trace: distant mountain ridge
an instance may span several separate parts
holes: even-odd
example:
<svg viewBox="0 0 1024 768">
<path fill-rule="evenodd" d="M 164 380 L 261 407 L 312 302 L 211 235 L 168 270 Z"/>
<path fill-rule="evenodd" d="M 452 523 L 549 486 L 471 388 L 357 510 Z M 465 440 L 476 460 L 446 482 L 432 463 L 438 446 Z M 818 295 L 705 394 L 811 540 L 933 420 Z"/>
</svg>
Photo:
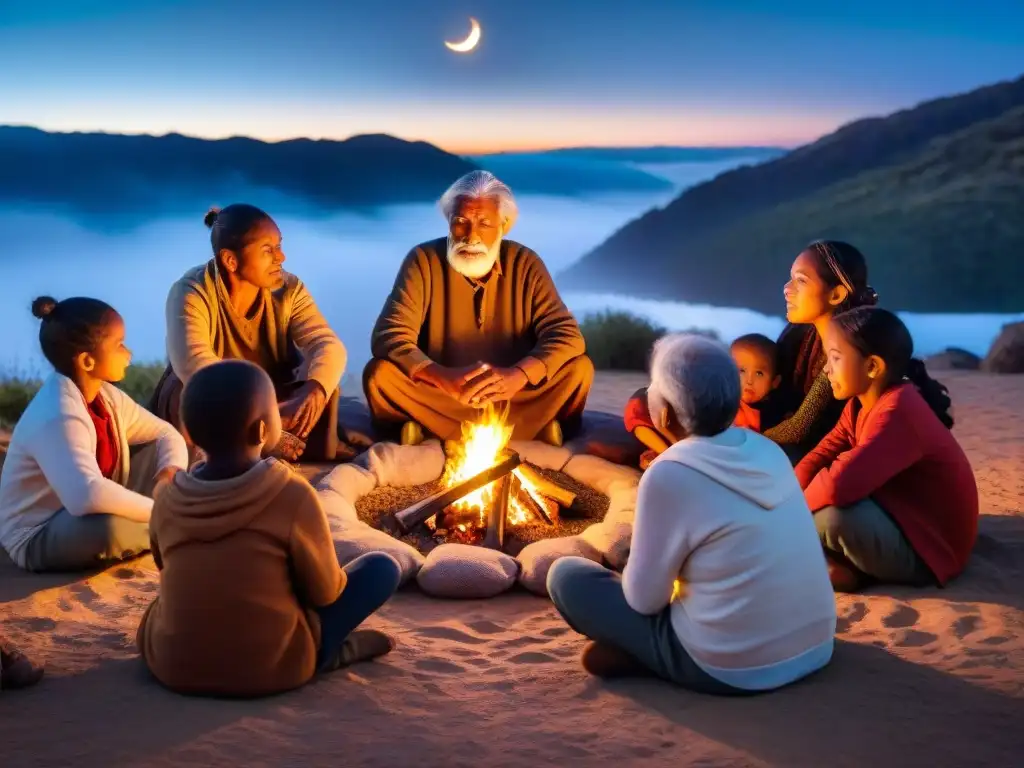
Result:
<svg viewBox="0 0 1024 768">
<path fill-rule="evenodd" d="M 887 116 L 856 121 L 815 142 L 759 165 L 739 168 L 686 191 L 664 208 L 653 210 L 626 225 L 558 277 L 563 287 L 726 306 L 742 306 L 773 314 L 781 314 L 781 289 L 793 257 L 808 241 L 820 237 L 843 237 L 862 247 L 868 257 L 872 278 L 888 307 L 919 311 L 1015 312 L 1024 309 L 1024 268 L 1019 254 L 1024 250 L 1024 117 L 1024 82 L 1024 77 L 934 101 Z"/>
<path fill-rule="evenodd" d="M 159 136 L 94 133 L 52 133 L 29 127 L 0 127 L 0 202 L 62 206 L 97 213 L 171 206 L 178 200 L 238 199 L 256 190 L 293 197 L 317 207 L 370 206 L 436 199 L 455 178 L 477 167 L 471 163 L 425 142 L 408 142 L 383 134 L 355 136 L 343 141 L 300 139 L 271 143 L 243 137 L 209 140 L 174 134 Z"/>
<path fill-rule="evenodd" d="M 501 152 L 482 155 L 469 155 L 464 158 L 493 172 L 520 194 L 549 194 L 581 196 L 611 192 L 648 192 L 669 191 L 680 188 L 673 180 L 658 173 L 661 168 L 681 164 L 695 165 L 733 160 L 747 160 L 755 162 L 781 154 L 784 150 L 764 147 L 715 148 L 654 146 L 650 147 L 572 147 L 530 152 Z"/>
</svg>

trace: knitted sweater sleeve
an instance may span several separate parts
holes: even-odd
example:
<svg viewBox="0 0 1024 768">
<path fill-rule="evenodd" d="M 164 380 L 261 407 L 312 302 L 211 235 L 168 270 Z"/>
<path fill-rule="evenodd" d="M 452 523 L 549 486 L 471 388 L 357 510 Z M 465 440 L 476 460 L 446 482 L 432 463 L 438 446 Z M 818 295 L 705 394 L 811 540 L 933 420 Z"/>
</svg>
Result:
<svg viewBox="0 0 1024 768">
<path fill-rule="evenodd" d="M 826 374 L 822 372 L 816 379 L 795 414 L 774 427 L 765 431 L 764 435 L 777 444 L 784 445 L 792 445 L 799 444 L 807 440 L 811 433 L 816 422 L 822 415 L 832 399 L 832 390 Z"/>
</svg>

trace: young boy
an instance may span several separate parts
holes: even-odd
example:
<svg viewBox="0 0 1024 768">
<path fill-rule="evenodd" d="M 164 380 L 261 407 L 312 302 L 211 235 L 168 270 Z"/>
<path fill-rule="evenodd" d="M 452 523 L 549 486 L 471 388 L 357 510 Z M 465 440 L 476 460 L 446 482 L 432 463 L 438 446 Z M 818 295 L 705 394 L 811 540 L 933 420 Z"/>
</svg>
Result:
<svg viewBox="0 0 1024 768">
<path fill-rule="evenodd" d="M 389 555 L 372 552 L 341 568 L 338 563 L 326 517 L 311 486 L 278 460 L 260 458 L 264 446 L 280 440 L 281 424 L 273 384 L 262 368 L 244 361 L 223 361 L 197 371 L 184 389 L 181 402 L 182 424 L 207 459 L 188 473 L 180 472 L 154 503 L 150 527 L 153 557 L 161 574 L 161 593 L 145 613 L 136 638 L 143 657 L 154 676 L 168 688 L 187 694 L 247 697 L 273 694 L 299 687 L 319 673 L 388 653 L 394 646 L 389 637 L 375 630 L 352 631 L 394 593 L 400 580 L 399 566 Z"/>
<path fill-rule="evenodd" d="M 760 334 L 747 334 L 736 339 L 729 348 L 739 370 L 742 390 L 740 409 L 733 425 L 761 432 L 780 422 L 782 415 L 775 392 L 781 383 L 781 377 L 777 372 L 777 351 L 775 342 Z M 648 450 L 640 456 L 640 469 L 646 469 L 654 459 L 668 448 L 670 443 L 654 424 L 647 407 L 647 388 L 642 388 L 633 394 L 627 403 L 624 416 L 625 426 Z"/>
<path fill-rule="evenodd" d="M 761 432 L 777 424 L 781 416 L 777 400 L 773 395 L 781 383 L 781 376 L 777 371 L 777 344 L 762 334 L 747 334 L 734 340 L 730 348 L 731 354 L 739 370 L 741 387 L 741 404 L 734 425 Z"/>
</svg>

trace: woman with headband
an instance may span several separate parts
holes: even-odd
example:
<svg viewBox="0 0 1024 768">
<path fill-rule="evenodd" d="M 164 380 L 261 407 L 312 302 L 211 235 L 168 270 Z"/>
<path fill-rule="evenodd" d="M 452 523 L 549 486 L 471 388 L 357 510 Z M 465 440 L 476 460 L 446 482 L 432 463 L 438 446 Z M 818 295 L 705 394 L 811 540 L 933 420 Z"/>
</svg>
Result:
<svg viewBox="0 0 1024 768">
<path fill-rule="evenodd" d="M 785 449 L 793 460 L 798 460 L 810 450 L 836 425 L 844 404 L 835 399 L 825 371 L 825 356 L 822 343 L 823 332 L 835 314 L 861 306 L 871 306 L 877 303 L 877 293 L 868 285 L 866 259 L 856 247 L 841 241 L 822 240 L 814 242 L 798 255 L 791 268 L 790 279 L 784 286 L 787 326 L 778 339 L 779 369 L 795 414 L 763 433 Z"/>
<path fill-rule="evenodd" d="M 858 249 L 843 241 L 823 241 L 813 242 L 797 256 L 784 289 L 788 324 L 778 339 L 777 371 L 782 377 L 780 390 L 786 411 L 792 415 L 762 433 L 782 447 L 794 463 L 810 451 L 837 423 L 843 409 L 843 403 L 835 399 L 825 371 L 825 356 L 821 340 L 823 332 L 834 314 L 861 306 L 877 304 L 877 294 L 867 283 L 867 268 L 865 258 Z M 652 454 L 660 454 L 669 444 L 661 438 L 648 412 L 646 389 L 641 389 L 630 399 L 625 412 L 625 426 L 650 449 L 640 463 L 643 469 Z"/>
</svg>

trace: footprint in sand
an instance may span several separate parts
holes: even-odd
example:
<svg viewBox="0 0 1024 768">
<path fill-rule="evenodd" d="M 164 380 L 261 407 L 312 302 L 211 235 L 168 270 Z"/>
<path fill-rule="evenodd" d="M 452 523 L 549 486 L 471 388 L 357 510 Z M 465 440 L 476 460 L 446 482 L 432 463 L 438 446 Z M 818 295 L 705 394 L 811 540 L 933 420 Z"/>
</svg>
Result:
<svg viewBox="0 0 1024 768">
<path fill-rule="evenodd" d="M 842 633 L 847 632 L 866 617 L 868 610 L 866 603 L 862 601 L 856 601 L 852 606 L 849 612 L 844 616 L 837 618 L 836 633 Z"/>
<path fill-rule="evenodd" d="M 981 621 L 980 617 L 975 615 L 969 615 L 961 617 L 954 622 L 952 626 L 952 630 L 954 634 L 958 639 L 963 640 L 970 634 L 978 630 Z"/>
<path fill-rule="evenodd" d="M 490 620 L 480 620 L 465 624 L 469 629 L 480 634 L 497 634 L 505 631 L 504 627 Z"/>
<path fill-rule="evenodd" d="M 988 645 L 1000 645 L 1004 643 L 1009 642 L 1012 638 L 1005 636 L 992 636 L 980 640 L 981 643 Z"/>
<path fill-rule="evenodd" d="M 417 661 L 415 665 L 417 669 L 427 672 L 442 674 L 456 674 L 463 673 L 467 671 L 464 667 L 441 659 L 422 659 Z"/>
<path fill-rule="evenodd" d="M 124 633 L 117 632 L 113 633 L 108 633 L 101 635 L 96 639 L 96 643 L 101 646 L 110 649 L 119 650 L 125 648 L 130 644 L 128 638 Z"/>
<path fill-rule="evenodd" d="M 536 645 L 541 645 L 545 643 L 546 639 L 526 635 L 502 641 L 496 644 L 499 649 L 513 649 L 525 646 Z"/>
<path fill-rule="evenodd" d="M 83 605 L 88 606 L 100 599 L 100 595 L 88 584 L 73 584 L 67 589 L 77 601 Z"/>
<path fill-rule="evenodd" d="M 558 661 L 554 657 L 548 654 L 537 652 L 525 652 L 509 658 L 508 661 L 517 664 L 537 664 L 548 663 Z"/>
<path fill-rule="evenodd" d="M 4 623 L 21 630 L 31 632 L 46 632 L 51 631 L 56 628 L 57 624 L 55 620 L 44 617 L 14 617 L 6 619 Z"/>
<path fill-rule="evenodd" d="M 417 634 L 426 637 L 436 639 L 448 640 L 465 644 L 477 645 L 489 642 L 454 628 L 442 626 L 427 626 L 415 630 Z"/>
<path fill-rule="evenodd" d="M 882 625 L 891 629 L 901 629 L 914 626 L 920 618 L 920 613 L 910 606 L 905 604 L 901 604 L 891 613 L 882 619 Z"/>
<path fill-rule="evenodd" d="M 570 631 L 568 627 L 552 627 L 542 631 L 541 634 L 548 637 L 558 637 L 562 636 L 566 634 Z"/>
<path fill-rule="evenodd" d="M 915 648 L 925 646 L 937 641 L 939 639 L 937 635 L 931 633 L 914 630 L 908 630 L 900 635 L 894 644 L 898 647 L 911 647 Z"/>
</svg>

